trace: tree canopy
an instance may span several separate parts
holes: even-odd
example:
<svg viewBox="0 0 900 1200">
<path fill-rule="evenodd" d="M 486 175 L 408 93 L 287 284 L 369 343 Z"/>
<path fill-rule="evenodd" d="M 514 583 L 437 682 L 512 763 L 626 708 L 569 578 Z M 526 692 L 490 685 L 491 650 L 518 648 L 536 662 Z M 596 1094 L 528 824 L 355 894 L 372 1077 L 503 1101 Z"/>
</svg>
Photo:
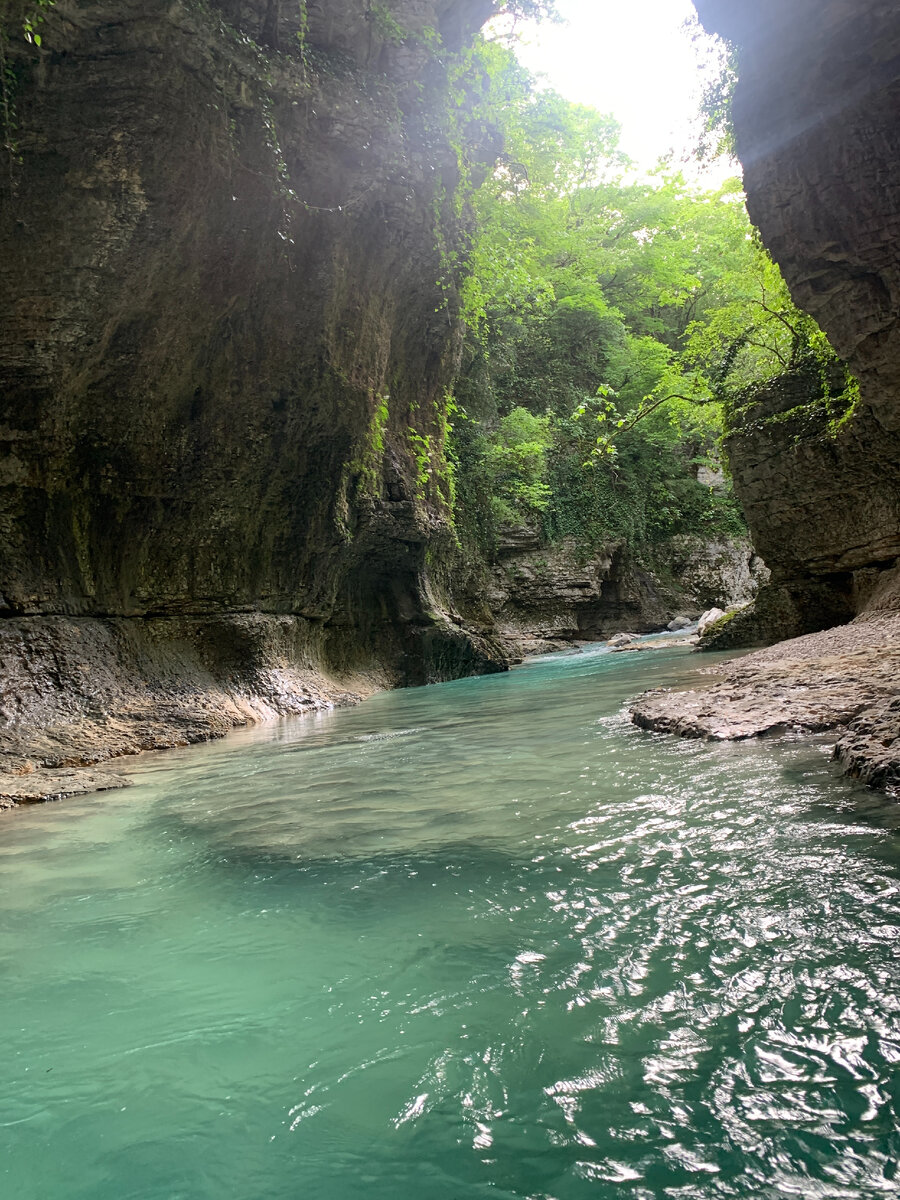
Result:
<svg viewBox="0 0 900 1200">
<path fill-rule="evenodd" d="M 812 320 L 797 309 L 747 216 L 739 178 L 709 190 L 665 165 L 640 174 L 619 150 L 619 127 L 614 118 L 568 102 L 552 91 L 540 90 L 504 45 L 483 42 L 467 68 L 482 73 L 481 102 L 469 116 L 468 136 L 482 145 L 491 131 L 503 150 L 471 194 L 472 240 L 461 305 L 467 331 L 463 371 L 457 385 L 457 429 L 462 474 L 467 462 L 492 481 L 484 524 L 541 523 L 549 536 L 570 532 L 594 540 L 620 535 L 645 540 L 691 529 L 736 532 L 741 519 L 733 502 L 697 482 L 698 465 L 717 461 L 726 405 L 745 390 L 785 371 L 810 354 L 833 361 L 827 342 Z"/>
</svg>

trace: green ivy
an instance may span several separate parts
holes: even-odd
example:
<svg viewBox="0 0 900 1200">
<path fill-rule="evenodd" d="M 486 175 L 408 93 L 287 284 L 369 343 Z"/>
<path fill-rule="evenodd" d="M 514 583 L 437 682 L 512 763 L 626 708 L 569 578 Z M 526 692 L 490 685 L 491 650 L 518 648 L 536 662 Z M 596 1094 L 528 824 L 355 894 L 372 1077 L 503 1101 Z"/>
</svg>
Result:
<svg viewBox="0 0 900 1200">
<path fill-rule="evenodd" d="M 389 419 L 389 394 L 378 394 L 373 412 L 369 421 L 360 454 L 346 465 L 345 474 L 348 479 L 355 479 L 358 492 L 363 495 L 371 497 L 377 495 L 381 479 L 381 467 L 383 460 L 385 445 L 385 435 Z"/>
<path fill-rule="evenodd" d="M 372 3 L 367 10 L 367 15 L 380 39 L 392 45 L 402 45 L 409 36 L 409 31 L 399 23 L 386 5 L 379 3 Z"/>
</svg>

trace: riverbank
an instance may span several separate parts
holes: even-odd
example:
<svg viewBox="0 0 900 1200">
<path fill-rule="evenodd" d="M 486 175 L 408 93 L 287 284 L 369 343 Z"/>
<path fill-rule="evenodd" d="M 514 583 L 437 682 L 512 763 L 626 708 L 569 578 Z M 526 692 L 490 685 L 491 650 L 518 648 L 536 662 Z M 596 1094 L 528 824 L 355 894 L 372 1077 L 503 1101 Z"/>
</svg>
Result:
<svg viewBox="0 0 900 1200">
<path fill-rule="evenodd" d="M 152 620 L 34 617 L 0 623 L 0 656 L 5 666 L 0 685 L 0 810 L 130 786 L 128 759 L 147 751 L 167 750 L 215 740 L 248 726 L 355 705 L 378 692 L 402 686 L 405 680 L 376 663 L 335 673 L 322 667 L 324 652 L 298 618 L 236 613 L 211 619 Z M 531 655 L 582 649 L 596 642 L 573 638 L 543 639 L 504 643 L 511 664 Z M 631 644 L 629 649 L 687 643 L 651 641 Z"/>
<path fill-rule="evenodd" d="M 393 683 L 384 670 L 348 670 L 337 676 L 321 668 L 322 653 L 300 619 L 259 614 L 231 614 L 213 618 L 145 619 L 34 617 L 0 622 L 0 658 L 4 666 L 0 687 L 0 809 L 128 786 L 128 779 L 117 763 L 145 751 L 170 749 L 220 739 L 233 730 L 287 716 L 299 716 L 354 704 Z"/>
<path fill-rule="evenodd" d="M 652 691 L 643 695 L 630 708 L 633 723 L 645 729 L 707 740 L 732 741 L 793 732 L 836 732 L 835 756 L 848 774 L 880 790 L 900 795 L 900 613 L 873 612 L 846 625 L 782 642 L 744 657 L 704 669 L 709 686 L 682 691 Z"/>
</svg>

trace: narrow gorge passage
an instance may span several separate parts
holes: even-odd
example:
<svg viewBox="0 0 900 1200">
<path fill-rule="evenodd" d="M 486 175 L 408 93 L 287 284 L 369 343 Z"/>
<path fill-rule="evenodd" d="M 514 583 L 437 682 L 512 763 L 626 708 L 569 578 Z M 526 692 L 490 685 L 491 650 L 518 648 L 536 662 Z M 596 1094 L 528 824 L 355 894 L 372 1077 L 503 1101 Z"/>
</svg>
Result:
<svg viewBox="0 0 900 1200">
<path fill-rule="evenodd" d="M 629 723 L 624 703 L 644 688 L 684 682 L 698 663 L 679 649 L 619 655 L 593 649 L 539 660 L 504 675 L 381 694 L 361 705 L 140 762 L 131 790 L 8 813 L 0 855 L 4 881 L 0 938 L 5 1018 L 0 1036 L 5 1082 L 0 1103 L 3 1195 L 53 1200 L 284 1198 L 611 1200 L 887 1196 L 897 1185 L 900 1030 L 900 847 L 896 806 L 840 776 L 824 745 L 786 740 L 720 746 L 644 734 Z"/>
</svg>

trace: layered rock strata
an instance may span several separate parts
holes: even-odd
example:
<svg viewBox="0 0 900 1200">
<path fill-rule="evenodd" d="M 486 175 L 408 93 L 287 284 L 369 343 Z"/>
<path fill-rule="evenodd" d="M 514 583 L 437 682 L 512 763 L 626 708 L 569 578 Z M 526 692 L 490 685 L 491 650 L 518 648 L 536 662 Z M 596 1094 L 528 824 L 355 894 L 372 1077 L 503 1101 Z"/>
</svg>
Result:
<svg viewBox="0 0 900 1200">
<path fill-rule="evenodd" d="M 786 733 L 835 731 L 839 738 L 834 752 L 848 773 L 876 787 L 900 793 L 900 700 L 896 691 L 900 674 L 900 614 L 871 613 L 844 626 L 786 641 L 706 671 L 709 686 L 685 692 L 658 691 L 645 694 L 630 709 L 634 723 L 649 730 L 711 740 L 728 741 Z"/>
<path fill-rule="evenodd" d="M 494 633 L 511 657 L 517 658 L 574 642 L 603 640 L 620 631 L 651 632 L 662 630 L 677 613 L 695 617 L 714 603 L 726 606 L 749 603 L 766 574 L 763 564 L 746 539 L 710 541 L 697 537 L 677 537 L 637 556 L 621 540 L 591 552 L 572 538 L 550 546 L 544 545 L 536 531 L 525 527 L 506 531 L 500 538 L 490 583 L 485 594 Z"/>
<path fill-rule="evenodd" d="M 4 641 L 1 752 L 12 761 L 93 760 L 120 749 L 208 735 L 264 712 L 292 712 L 358 691 L 355 679 L 415 683 L 504 666 L 500 647 L 451 615 L 430 566 L 453 548 L 444 446 L 444 398 L 459 352 L 452 265 L 462 232 L 455 200 L 459 150 L 490 157 L 491 147 L 448 142 L 446 80 L 440 49 L 476 29 L 492 6 L 467 0 L 409 0 L 392 6 L 392 23 L 358 0 L 306 6 L 250 0 L 203 4 L 162 0 L 60 0 L 45 11 L 39 48 L 21 37 L 22 4 L 3 4 L 7 151 L 0 176 L 0 616 Z M 60 729 L 80 729 L 66 756 Z"/>
<path fill-rule="evenodd" d="M 725 446 L 732 469 L 734 490 L 741 502 L 758 549 L 771 569 L 771 582 L 751 608 L 704 640 L 707 650 L 767 644 L 782 637 L 798 636 L 854 618 L 866 605 L 881 575 L 892 568 L 900 556 L 900 432 L 884 429 L 867 405 L 847 414 L 845 404 L 823 397 L 823 382 L 817 365 L 811 364 L 779 378 L 753 395 L 752 401 L 733 415 Z M 831 394 L 836 394 L 843 381 L 834 379 Z"/>
</svg>

